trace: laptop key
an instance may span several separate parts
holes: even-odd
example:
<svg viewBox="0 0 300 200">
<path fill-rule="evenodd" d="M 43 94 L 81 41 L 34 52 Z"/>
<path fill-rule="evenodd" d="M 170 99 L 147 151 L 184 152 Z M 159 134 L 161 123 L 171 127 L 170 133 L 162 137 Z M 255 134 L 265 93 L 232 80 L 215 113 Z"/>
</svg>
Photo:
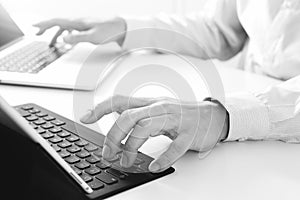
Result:
<svg viewBox="0 0 300 200">
<path fill-rule="evenodd" d="M 105 183 L 109 185 L 119 182 L 118 181 L 116 178 L 109 174 L 105 172 L 101 173 L 96 176 L 96 178 Z"/>
<path fill-rule="evenodd" d="M 56 145 L 52 145 L 54 144 L 50 145 L 53 147 L 56 152 L 62 151 L 61 150 L 61 148 Z"/>
<path fill-rule="evenodd" d="M 54 127 L 52 124 L 48 123 L 45 124 L 41 126 L 41 127 L 45 129 L 50 129 Z"/>
<path fill-rule="evenodd" d="M 64 150 L 63 149 L 60 153 L 59 151 L 59 155 L 63 158 L 69 157 L 71 155 L 68 151 Z"/>
<path fill-rule="evenodd" d="M 67 148 L 67 152 L 68 151 L 71 153 L 75 153 L 81 151 L 81 150 L 82 149 L 77 146 L 73 145 L 73 146 Z"/>
<path fill-rule="evenodd" d="M 90 144 L 86 141 L 81 139 L 79 141 L 75 142 L 76 145 L 82 147 L 88 144 Z"/>
<path fill-rule="evenodd" d="M 65 122 L 59 120 L 55 120 L 51 122 L 53 124 L 57 126 L 60 126 L 65 124 Z"/>
<path fill-rule="evenodd" d="M 71 146 L 72 144 L 69 142 L 65 140 L 58 144 L 58 146 L 60 146 L 62 148 L 66 148 Z"/>
<path fill-rule="evenodd" d="M 83 148 L 90 152 L 93 151 L 97 150 L 98 148 L 98 147 L 90 143 L 90 144 L 87 145 Z"/>
<path fill-rule="evenodd" d="M 40 134 L 42 134 L 46 132 L 47 131 L 39 127 L 35 130 Z"/>
<path fill-rule="evenodd" d="M 92 164 L 93 164 L 97 163 L 101 161 L 98 157 L 94 156 L 90 156 L 90 157 L 86 159 L 86 161 Z"/>
<path fill-rule="evenodd" d="M 35 114 L 40 112 L 40 110 L 33 108 L 35 109 L 31 109 L 27 111 L 30 112 L 28 113 Z"/>
<path fill-rule="evenodd" d="M 44 120 L 49 121 L 55 120 L 55 118 L 51 116 L 47 115 L 49 116 L 44 117 Z"/>
<path fill-rule="evenodd" d="M 76 154 L 76 155 L 81 158 L 86 158 L 90 156 L 91 154 L 87 151 L 83 150 L 79 152 Z M 77 147 L 77 148 L 81 149 L 78 147 Z"/>
<path fill-rule="evenodd" d="M 58 128 L 59 127 L 55 127 L 50 129 L 49 130 L 49 131 L 56 134 L 57 133 L 62 132 L 62 129 Z"/>
<path fill-rule="evenodd" d="M 17 109 L 17 110 L 22 117 L 29 117 L 31 114 L 28 112 L 21 109 Z"/>
<path fill-rule="evenodd" d="M 42 112 L 38 113 L 35 115 L 38 117 L 45 117 L 49 114 Z"/>
<path fill-rule="evenodd" d="M 60 133 L 56 134 L 59 136 L 65 138 L 63 137 L 67 137 L 71 135 L 69 132 L 65 131 L 60 131 Z M 61 130 L 63 129 L 58 128 Z M 68 141 L 69 141 L 69 140 L 68 139 Z"/>
<path fill-rule="evenodd" d="M 54 137 L 54 134 L 50 133 L 51 132 L 47 132 L 40 135 L 45 139 L 48 139 Z"/>
<path fill-rule="evenodd" d="M 93 178 L 87 174 L 86 173 L 82 173 L 81 177 L 85 182 L 89 182 L 93 180 Z M 77 168 L 77 170 L 78 170 L 78 169 Z"/>
<path fill-rule="evenodd" d="M 73 166 L 70 167 L 79 175 L 83 174 L 82 173 L 82 171 L 77 168 Z"/>
<path fill-rule="evenodd" d="M 32 121 L 38 120 L 38 117 L 37 117 L 33 115 L 25 118 L 27 119 L 25 120 Z"/>
<path fill-rule="evenodd" d="M 96 190 L 98 190 L 104 187 L 104 184 L 101 182 L 97 180 L 94 180 L 91 182 L 87 184 L 93 189 Z"/>
<path fill-rule="evenodd" d="M 33 123 L 28 123 L 33 127 L 31 128 L 38 129 L 39 127 Z"/>
<path fill-rule="evenodd" d="M 69 163 L 69 164 L 73 164 L 78 162 L 81 160 L 77 157 L 75 156 L 72 156 L 65 158 L 65 161 Z"/>
<path fill-rule="evenodd" d="M 113 168 L 110 168 L 106 170 L 105 171 L 121 179 L 124 179 L 127 175 L 127 174 L 122 172 L 118 170 Z"/>
<path fill-rule="evenodd" d="M 97 167 L 93 166 L 85 170 L 86 174 L 87 172 L 88 174 L 93 176 L 97 174 L 101 173 L 101 170 Z"/>
<path fill-rule="evenodd" d="M 33 122 L 35 125 L 41 125 L 46 123 L 47 122 L 42 119 L 39 119 Z"/>
<path fill-rule="evenodd" d="M 79 136 L 78 138 L 76 135 L 72 135 L 67 138 L 66 139 L 70 142 L 74 142 L 79 140 Z"/>
<path fill-rule="evenodd" d="M 89 163 L 85 161 L 82 161 L 74 165 L 76 166 L 76 167 L 82 170 L 87 168 L 91 166 L 90 165 Z"/>
<path fill-rule="evenodd" d="M 63 140 L 59 137 L 55 136 L 53 138 L 49 139 L 50 142 L 56 144 L 54 143 L 58 143 L 62 141 Z"/>
<path fill-rule="evenodd" d="M 103 170 L 106 169 L 110 168 L 111 166 L 111 164 L 109 163 L 105 163 L 102 159 L 101 162 L 97 163 L 96 166 Z"/>
<path fill-rule="evenodd" d="M 33 109 L 33 106 L 27 105 L 23 106 L 22 105 L 22 109 L 27 111 Z"/>
</svg>

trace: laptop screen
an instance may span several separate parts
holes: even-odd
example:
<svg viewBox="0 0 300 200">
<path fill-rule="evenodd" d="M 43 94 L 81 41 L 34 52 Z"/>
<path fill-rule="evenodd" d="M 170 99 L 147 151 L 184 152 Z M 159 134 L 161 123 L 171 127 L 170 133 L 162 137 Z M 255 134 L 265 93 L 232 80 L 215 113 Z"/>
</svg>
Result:
<svg viewBox="0 0 300 200">
<path fill-rule="evenodd" d="M 1 4 L 0 5 L 0 44 L 0 48 L 9 43 L 23 36 L 24 35 L 23 33 L 11 18 Z"/>
</svg>

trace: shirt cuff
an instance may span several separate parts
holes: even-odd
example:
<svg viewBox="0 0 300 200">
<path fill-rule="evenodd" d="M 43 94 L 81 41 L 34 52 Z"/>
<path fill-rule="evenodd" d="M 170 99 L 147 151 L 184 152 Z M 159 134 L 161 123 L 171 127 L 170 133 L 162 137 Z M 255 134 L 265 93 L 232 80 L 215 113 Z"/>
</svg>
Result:
<svg viewBox="0 0 300 200">
<path fill-rule="evenodd" d="M 267 106 L 262 102 L 255 96 L 251 94 L 241 94 L 239 95 L 231 96 L 226 99 L 225 107 L 229 114 L 229 133 L 227 139 L 224 141 L 242 141 L 251 139 L 256 140 L 261 140 L 265 138 L 269 135 L 270 125 L 268 110 Z"/>
</svg>

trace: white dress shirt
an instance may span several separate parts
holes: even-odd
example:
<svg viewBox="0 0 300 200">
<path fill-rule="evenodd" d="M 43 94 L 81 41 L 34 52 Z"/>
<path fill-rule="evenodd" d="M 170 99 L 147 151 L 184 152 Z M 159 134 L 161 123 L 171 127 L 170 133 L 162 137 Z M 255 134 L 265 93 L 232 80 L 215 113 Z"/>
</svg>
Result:
<svg viewBox="0 0 300 200">
<path fill-rule="evenodd" d="M 125 49 L 149 46 L 163 46 L 176 52 L 185 54 L 205 59 L 216 58 L 223 60 L 229 59 L 239 52 L 243 51 L 242 61 L 239 67 L 246 70 L 288 81 L 270 88 L 259 94 L 241 94 L 227 97 L 225 105 L 229 113 L 230 119 L 230 128 L 227 141 L 244 140 L 277 140 L 300 143 L 300 26 L 300 0 L 210 0 L 203 12 L 182 17 L 162 15 L 144 18 L 126 18 L 128 31 L 123 44 Z M 176 34 L 167 36 L 158 31 L 158 29 L 165 29 L 175 31 L 186 35 L 198 43 L 204 46 L 205 52 L 188 43 Z M 140 28 L 159 28 L 149 30 L 145 35 L 138 35 L 130 31 Z"/>
</svg>

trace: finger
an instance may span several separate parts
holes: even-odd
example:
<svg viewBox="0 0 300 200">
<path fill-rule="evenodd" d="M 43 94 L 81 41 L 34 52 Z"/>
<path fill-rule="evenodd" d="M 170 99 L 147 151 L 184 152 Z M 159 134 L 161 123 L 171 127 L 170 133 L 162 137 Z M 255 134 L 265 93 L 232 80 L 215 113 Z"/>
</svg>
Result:
<svg viewBox="0 0 300 200">
<path fill-rule="evenodd" d="M 105 140 L 102 155 L 103 157 L 108 159 L 113 157 L 120 149 L 121 141 L 129 134 L 132 129 L 137 123 L 139 121 L 146 118 L 150 118 L 162 115 L 171 113 L 164 109 L 158 104 L 153 104 L 148 106 L 127 110 L 122 113 L 116 121 L 108 133 Z"/>
<path fill-rule="evenodd" d="M 191 139 L 190 135 L 184 134 L 179 134 L 177 138 L 171 143 L 169 147 L 160 157 L 153 161 L 152 162 L 149 166 L 149 170 L 152 172 L 160 172 L 170 167 L 181 157 L 182 157 L 189 148 L 191 141 L 192 137 Z"/>
<path fill-rule="evenodd" d="M 75 30 L 82 31 L 86 30 L 90 28 L 88 25 L 83 22 L 79 20 L 74 20 L 55 18 L 57 19 L 52 19 L 43 21 L 33 25 L 34 26 L 39 28 L 40 29 L 37 35 L 41 35 L 42 34 L 47 30 L 55 26 L 59 26 L 61 29 L 68 30 Z"/>
<path fill-rule="evenodd" d="M 80 120 L 84 123 L 90 124 L 95 122 L 105 115 L 113 112 L 117 112 L 121 113 L 125 110 L 149 105 L 153 103 L 155 99 L 145 98 L 137 98 L 125 96 L 117 95 L 114 96 L 98 104 L 93 110 L 89 110 Z"/>
<path fill-rule="evenodd" d="M 54 36 L 51 41 L 49 45 L 51 47 L 53 47 L 57 41 L 57 38 L 65 31 L 63 29 L 59 29 Z"/>
<path fill-rule="evenodd" d="M 121 165 L 124 167 L 130 167 L 134 162 L 136 158 L 138 150 L 147 140 L 150 136 L 155 136 L 163 134 L 166 131 L 172 130 L 176 130 L 178 125 L 178 123 L 173 120 L 169 120 L 171 119 L 170 115 L 163 115 L 161 116 L 160 116 L 144 119 L 138 122 L 133 129 L 133 130 L 130 134 L 125 143 L 123 152 L 121 160 Z"/>
<path fill-rule="evenodd" d="M 77 34 L 73 33 L 69 34 L 63 38 L 66 43 L 72 44 L 74 45 L 81 42 L 91 42 L 91 31 L 82 31 L 84 32 L 75 33 Z"/>
</svg>

